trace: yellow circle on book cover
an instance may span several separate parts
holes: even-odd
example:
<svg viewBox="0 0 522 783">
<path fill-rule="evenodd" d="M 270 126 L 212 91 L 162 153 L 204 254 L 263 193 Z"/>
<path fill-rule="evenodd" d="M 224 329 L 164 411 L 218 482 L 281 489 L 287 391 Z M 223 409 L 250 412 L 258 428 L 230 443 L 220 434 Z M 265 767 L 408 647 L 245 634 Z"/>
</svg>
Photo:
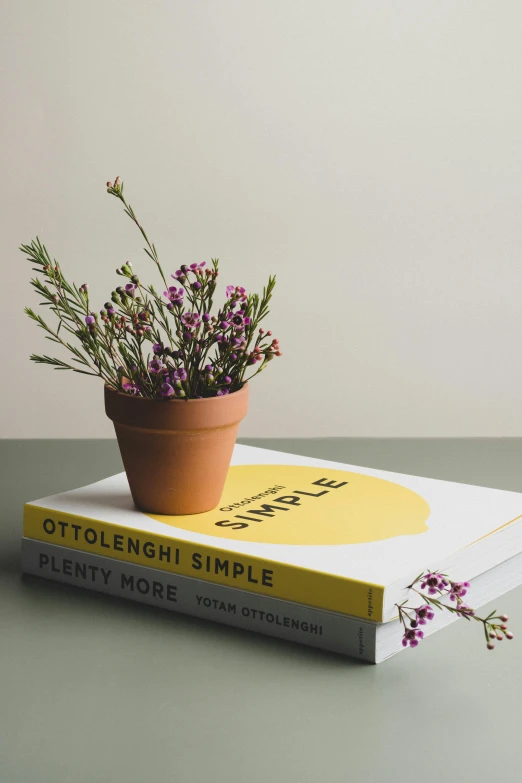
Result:
<svg viewBox="0 0 522 783">
<path fill-rule="evenodd" d="M 218 508 L 201 514 L 177 516 L 147 514 L 147 516 L 172 527 L 223 539 L 281 545 L 339 545 L 367 543 L 407 535 L 416 535 L 426 532 L 430 508 L 426 500 L 410 489 L 394 482 L 359 473 L 325 467 L 285 465 L 239 465 L 230 468 L 222 497 Z"/>
</svg>

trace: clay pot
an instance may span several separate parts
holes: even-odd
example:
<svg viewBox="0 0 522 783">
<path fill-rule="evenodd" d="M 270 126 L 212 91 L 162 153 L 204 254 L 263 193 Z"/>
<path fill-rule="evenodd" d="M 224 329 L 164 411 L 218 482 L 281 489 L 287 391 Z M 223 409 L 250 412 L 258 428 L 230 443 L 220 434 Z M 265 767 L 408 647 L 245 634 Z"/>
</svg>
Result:
<svg viewBox="0 0 522 783">
<path fill-rule="evenodd" d="M 226 478 L 240 421 L 246 416 L 248 404 L 248 384 L 232 394 L 212 398 L 183 400 L 159 400 L 136 397 L 105 387 L 105 408 L 107 416 L 113 421 L 119 447 L 135 505 L 142 511 L 167 515 L 180 515 L 201 513 L 215 508 L 219 503 Z"/>
</svg>

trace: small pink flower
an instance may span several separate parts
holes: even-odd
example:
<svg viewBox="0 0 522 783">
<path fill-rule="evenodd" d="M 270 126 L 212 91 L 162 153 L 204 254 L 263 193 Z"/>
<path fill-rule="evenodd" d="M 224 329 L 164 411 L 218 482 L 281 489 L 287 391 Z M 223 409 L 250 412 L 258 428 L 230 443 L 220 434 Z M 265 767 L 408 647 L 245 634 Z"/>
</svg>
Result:
<svg viewBox="0 0 522 783">
<path fill-rule="evenodd" d="M 439 592 L 441 592 L 447 587 L 448 583 L 446 579 L 439 573 L 430 573 L 425 574 L 421 583 L 421 589 L 428 589 L 428 593 L 431 595 L 435 595 Z"/>
<path fill-rule="evenodd" d="M 174 286 L 169 286 L 167 291 L 163 292 L 163 295 L 173 304 L 180 306 L 183 304 L 184 289 L 180 287 L 178 288 Z"/>
<path fill-rule="evenodd" d="M 162 397 L 167 398 L 173 395 L 174 395 L 174 390 L 172 386 L 168 383 L 167 384 L 166 382 L 161 385 L 160 390 L 160 394 Z"/>
<path fill-rule="evenodd" d="M 200 322 L 200 315 L 195 312 L 185 312 L 181 317 L 182 322 L 187 328 L 191 329 L 195 329 L 199 326 Z"/>
<path fill-rule="evenodd" d="M 424 632 L 416 629 L 406 629 L 402 641 L 402 646 L 405 647 L 409 646 L 413 648 L 417 646 L 420 640 L 424 638 Z"/>
<path fill-rule="evenodd" d="M 234 329 L 241 331 L 243 330 L 245 326 L 250 324 L 251 318 L 244 316 L 244 310 L 240 310 L 235 313 L 232 312 L 227 315 L 227 319 Z"/>
<path fill-rule="evenodd" d="M 467 590 L 470 586 L 469 582 L 451 582 L 451 587 L 449 595 L 451 601 L 455 601 L 459 598 L 465 597 Z"/>
<path fill-rule="evenodd" d="M 226 287 L 226 297 L 229 299 L 233 299 L 239 301 L 245 301 L 247 297 L 245 289 L 240 286 L 236 286 L 230 285 Z"/>
<path fill-rule="evenodd" d="M 424 625 L 427 621 L 431 621 L 435 615 L 433 610 L 429 604 L 425 604 L 416 608 L 415 611 L 417 620 L 420 625 Z"/>
<path fill-rule="evenodd" d="M 148 364 L 148 369 L 150 373 L 154 374 L 158 374 L 162 372 L 164 368 L 162 361 L 158 358 L 150 360 Z"/>
</svg>

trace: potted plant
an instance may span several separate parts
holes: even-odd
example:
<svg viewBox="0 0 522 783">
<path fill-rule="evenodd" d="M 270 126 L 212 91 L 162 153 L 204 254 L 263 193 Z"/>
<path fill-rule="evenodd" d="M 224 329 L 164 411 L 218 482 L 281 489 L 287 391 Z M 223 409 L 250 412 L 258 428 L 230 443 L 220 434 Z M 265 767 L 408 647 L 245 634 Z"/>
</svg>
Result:
<svg viewBox="0 0 522 783">
<path fill-rule="evenodd" d="M 155 245 L 151 243 L 124 195 L 123 181 L 107 182 L 107 192 L 122 203 L 124 211 L 141 231 L 147 256 L 154 263 L 161 278 L 161 290 L 145 284 L 127 261 L 116 272 L 124 279 L 98 313 L 93 310 L 87 284 L 70 284 L 39 238 L 21 247 L 37 275 L 30 283 L 58 321 L 55 329 L 29 307 L 25 311 L 46 333 L 46 337 L 70 351 L 71 363 L 50 356 L 31 355 L 35 362 L 99 377 L 104 381 L 105 411 L 113 423 L 134 502 L 139 509 L 158 514 L 193 514 L 207 511 L 219 504 L 239 425 L 248 410 L 248 382 L 281 353 L 277 339 L 259 325 L 268 314 L 276 277 L 270 276 L 262 294 L 247 294 L 242 286 L 227 285 L 220 305 L 214 307 L 219 274 L 218 259 L 182 266 L 168 279 L 162 267 Z"/>
</svg>

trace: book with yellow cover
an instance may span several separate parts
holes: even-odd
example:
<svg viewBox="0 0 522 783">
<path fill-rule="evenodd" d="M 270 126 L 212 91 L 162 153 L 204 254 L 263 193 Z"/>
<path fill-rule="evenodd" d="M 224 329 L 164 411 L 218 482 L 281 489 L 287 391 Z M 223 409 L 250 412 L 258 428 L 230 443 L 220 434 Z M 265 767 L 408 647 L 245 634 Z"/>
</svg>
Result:
<svg viewBox="0 0 522 783">
<path fill-rule="evenodd" d="M 25 505 L 23 534 L 26 538 L 193 578 L 328 611 L 386 623 L 397 614 L 395 604 L 406 596 L 406 586 L 421 572 L 432 569 L 442 570 L 455 580 L 470 580 L 522 552 L 522 494 L 394 473 L 250 447 L 237 445 L 220 505 L 211 512 L 187 516 L 161 516 L 138 511 L 133 504 L 125 474 L 120 474 L 88 486 L 29 503 Z"/>
</svg>

